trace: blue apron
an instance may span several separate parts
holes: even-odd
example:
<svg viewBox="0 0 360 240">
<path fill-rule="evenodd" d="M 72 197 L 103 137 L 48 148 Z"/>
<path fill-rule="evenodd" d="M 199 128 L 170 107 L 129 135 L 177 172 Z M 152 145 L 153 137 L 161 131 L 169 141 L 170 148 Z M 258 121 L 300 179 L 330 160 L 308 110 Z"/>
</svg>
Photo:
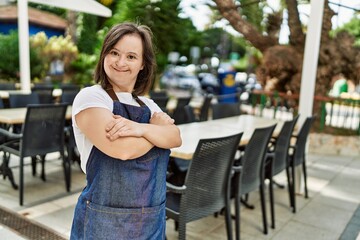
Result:
<svg viewBox="0 0 360 240">
<path fill-rule="evenodd" d="M 166 173 L 170 150 L 154 147 L 146 154 L 138 158 L 125 161 L 108 156 L 94 146 L 90 154 L 86 169 L 87 173 L 86 177 L 87 181 L 87 185 L 82 192 L 78 200 L 75 210 L 70 239 L 74 240 L 85 239 L 92 239 L 97 240 L 101 239 L 118 240 L 122 239 L 126 240 L 135 239 L 155 239 L 153 240 L 165 239 L 165 233 L 166 215 L 165 211 L 166 191 Z M 124 104 L 118 101 L 109 93 L 114 100 L 114 108 L 113 113 L 134 121 L 141 123 L 148 123 L 151 115 L 149 108 L 145 105 L 137 98 L 134 98 L 139 102 L 140 107 Z"/>
</svg>

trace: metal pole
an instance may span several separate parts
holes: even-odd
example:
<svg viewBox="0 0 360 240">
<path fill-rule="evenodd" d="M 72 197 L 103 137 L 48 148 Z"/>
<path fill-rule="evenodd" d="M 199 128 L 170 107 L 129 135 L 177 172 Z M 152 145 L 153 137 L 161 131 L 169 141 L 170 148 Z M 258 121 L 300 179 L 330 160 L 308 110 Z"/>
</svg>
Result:
<svg viewBox="0 0 360 240">
<path fill-rule="evenodd" d="M 322 21 L 324 9 L 324 0 L 311 0 L 311 12 L 310 14 L 306 37 L 305 47 L 303 63 L 301 85 L 299 107 L 299 123 L 301 126 L 304 122 L 306 117 L 313 115 L 313 104 L 318 61 L 320 42 L 322 26 Z M 300 190 L 300 186 L 302 173 L 301 168 L 297 168 L 296 173 L 297 178 L 295 182 L 300 183 L 295 186 L 296 191 L 299 192 Z"/>
<path fill-rule="evenodd" d="M 28 91 L 30 92 L 30 64 L 29 41 L 29 33 L 28 10 L 28 5 L 27 0 L 18 0 L 18 23 L 19 45 L 19 58 L 20 76 L 21 90 Z"/>
</svg>

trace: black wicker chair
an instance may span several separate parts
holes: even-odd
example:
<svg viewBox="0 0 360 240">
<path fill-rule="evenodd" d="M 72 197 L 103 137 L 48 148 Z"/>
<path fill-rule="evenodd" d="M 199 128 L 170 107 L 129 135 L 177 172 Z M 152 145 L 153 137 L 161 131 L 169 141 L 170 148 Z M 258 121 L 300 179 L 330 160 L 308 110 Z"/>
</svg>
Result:
<svg viewBox="0 0 360 240">
<path fill-rule="evenodd" d="M 184 106 L 185 116 L 185 123 L 189 123 L 199 121 L 196 118 L 193 107 L 189 105 L 185 105 L 187 106 Z"/>
<path fill-rule="evenodd" d="M 51 84 L 35 84 L 33 88 L 32 87 L 32 92 L 34 92 L 38 94 L 39 98 L 39 102 L 42 104 L 49 104 L 54 102 L 53 92 L 54 88 L 55 87 Z"/>
<path fill-rule="evenodd" d="M 175 121 L 176 126 L 177 125 L 186 123 L 186 118 L 184 106 L 188 105 L 190 103 L 191 97 L 181 97 L 177 99 L 177 103 L 176 107 L 173 112 L 171 116 Z"/>
<path fill-rule="evenodd" d="M 10 94 L 9 97 L 9 107 L 12 108 L 23 108 L 27 107 L 28 104 L 40 104 L 40 101 L 39 96 L 37 93 L 33 92 L 29 94 Z M 22 124 L 13 124 L 13 132 L 15 133 L 19 133 L 21 132 Z"/>
<path fill-rule="evenodd" d="M 211 109 L 212 107 L 212 119 L 218 119 L 228 117 L 236 116 L 241 114 L 240 105 L 239 101 L 234 103 L 220 103 L 212 104 Z"/>
<path fill-rule="evenodd" d="M 179 239 L 185 239 L 186 235 L 186 224 L 213 214 L 225 208 L 225 212 L 226 226 L 228 239 L 232 239 L 232 233 L 230 209 L 230 179 L 235 153 L 241 138 L 242 132 L 234 135 L 220 138 L 208 139 L 201 139 L 198 144 L 186 176 L 185 184 L 182 186 L 177 186 L 167 183 L 168 190 L 167 194 L 166 211 L 166 216 L 174 220 L 178 223 Z"/>
<path fill-rule="evenodd" d="M 213 95 L 211 94 L 207 94 L 204 98 L 204 100 L 200 110 L 199 121 L 207 121 L 208 119 L 209 114 L 209 110 L 211 106 L 211 102 L 213 98 Z"/>
<path fill-rule="evenodd" d="M 303 175 L 304 182 L 305 198 L 308 198 L 307 180 L 306 161 L 306 146 L 308 137 L 310 132 L 311 126 L 315 118 L 314 115 L 306 118 L 301 128 L 296 136 L 292 136 L 296 138 L 296 143 L 290 146 L 290 153 L 289 162 L 288 166 L 290 171 L 290 181 L 291 185 L 290 192 L 290 197 L 292 204 L 293 212 L 296 213 L 296 205 L 295 184 L 296 186 L 295 179 L 296 179 L 295 172 L 295 167 L 302 165 Z"/>
<path fill-rule="evenodd" d="M 17 135 L 18 139 L 6 142 L 0 146 L 0 150 L 4 152 L 4 164 L 9 162 L 10 153 L 20 157 L 19 174 L 19 204 L 23 206 L 24 196 L 24 157 L 34 157 L 39 156 L 41 161 L 42 167 L 41 177 L 45 182 L 45 157 L 47 153 L 59 152 L 63 162 L 66 190 L 70 192 L 70 165 L 68 159 L 64 157 L 64 130 L 65 116 L 67 108 L 66 104 L 36 104 L 28 106 L 25 120 L 21 134 L 14 134 L 10 132 L 2 131 L 0 133 L 6 136 L 13 137 Z M 33 160 L 32 165 L 34 175 L 36 172 L 36 165 Z"/>
<path fill-rule="evenodd" d="M 40 104 L 39 96 L 37 93 L 33 92 L 34 93 L 26 94 L 9 94 L 9 107 L 12 108 L 20 108 L 27 107 L 28 104 Z"/>
<path fill-rule="evenodd" d="M 293 134 L 294 128 L 298 119 L 299 115 L 297 115 L 294 119 L 289 121 L 285 121 L 279 134 L 274 138 L 272 138 L 271 145 L 266 155 L 265 170 L 265 179 L 269 179 L 269 191 L 271 215 L 271 227 L 275 229 L 275 218 L 274 203 L 273 186 L 275 183 L 273 177 L 286 170 L 288 183 L 288 188 L 290 193 L 290 183 L 289 174 L 287 166 L 288 166 L 289 152 L 290 141 Z M 284 187 L 278 184 L 277 184 L 279 187 Z"/>
<path fill-rule="evenodd" d="M 16 89 L 16 84 L 14 83 L 7 82 L 9 83 L 0 83 L 0 90 L 16 90 L 17 88 Z"/>
<path fill-rule="evenodd" d="M 233 168 L 235 172 L 232 182 L 232 192 L 235 199 L 236 239 L 240 239 L 240 208 L 241 196 L 248 194 L 251 192 L 259 190 L 261 202 L 263 225 L 263 231 L 266 235 L 268 231 L 265 202 L 264 183 L 264 167 L 265 157 L 271 137 L 276 125 L 274 125 L 264 128 L 256 128 L 245 149 L 244 154 L 238 161 L 237 159 Z"/>
<path fill-rule="evenodd" d="M 169 97 L 167 96 L 154 96 L 150 98 L 163 110 L 161 111 L 168 112 L 167 108 L 168 100 L 169 102 Z"/>
</svg>

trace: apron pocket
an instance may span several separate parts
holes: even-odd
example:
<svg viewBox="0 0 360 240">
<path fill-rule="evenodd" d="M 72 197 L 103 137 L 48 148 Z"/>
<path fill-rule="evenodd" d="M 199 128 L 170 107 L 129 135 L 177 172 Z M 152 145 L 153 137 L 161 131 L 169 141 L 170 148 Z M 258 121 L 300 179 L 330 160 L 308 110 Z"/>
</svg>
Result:
<svg viewBox="0 0 360 240">
<path fill-rule="evenodd" d="M 132 208 L 115 208 L 99 205 L 89 201 L 88 200 L 86 209 L 85 226 L 84 232 L 85 236 L 85 239 L 126 239 L 165 239 L 165 203 L 154 207 Z"/>
</svg>

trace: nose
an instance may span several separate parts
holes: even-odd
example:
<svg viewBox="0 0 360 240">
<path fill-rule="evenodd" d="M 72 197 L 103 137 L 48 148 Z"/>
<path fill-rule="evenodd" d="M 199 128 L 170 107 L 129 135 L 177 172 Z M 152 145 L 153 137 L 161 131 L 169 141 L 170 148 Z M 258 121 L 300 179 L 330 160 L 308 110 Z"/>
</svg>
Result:
<svg viewBox="0 0 360 240">
<path fill-rule="evenodd" d="M 117 66 L 121 66 L 126 64 L 126 58 L 122 56 L 119 56 L 117 57 L 115 62 Z"/>
</svg>

